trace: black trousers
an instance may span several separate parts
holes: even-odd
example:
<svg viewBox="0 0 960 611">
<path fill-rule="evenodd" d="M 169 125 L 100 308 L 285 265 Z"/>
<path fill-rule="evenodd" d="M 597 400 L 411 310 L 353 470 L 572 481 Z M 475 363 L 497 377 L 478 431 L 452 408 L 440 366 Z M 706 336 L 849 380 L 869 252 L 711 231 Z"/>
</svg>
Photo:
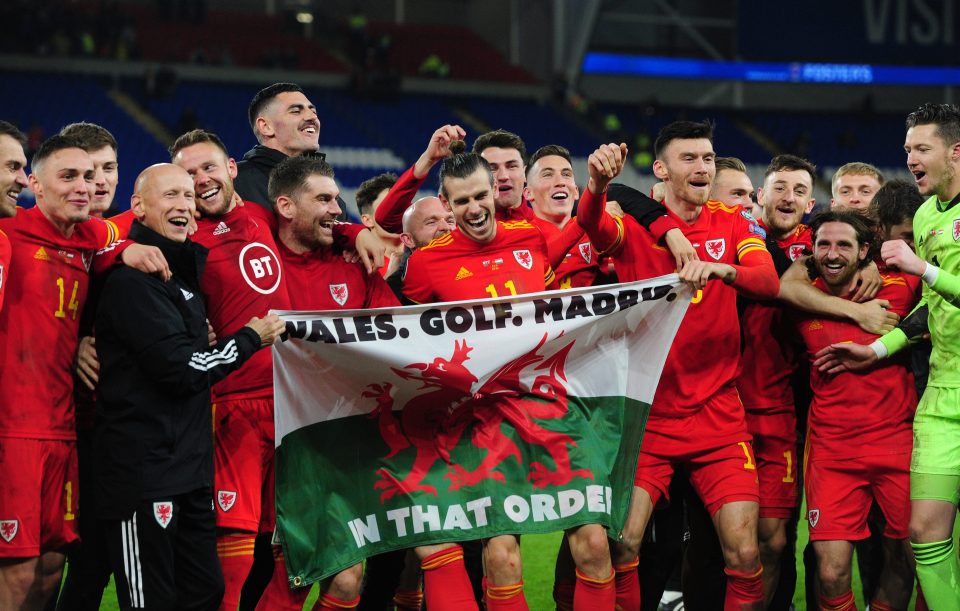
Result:
<svg viewBox="0 0 960 611">
<path fill-rule="evenodd" d="M 121 609 L 144 609 L 150 611 L 182 610 L 211 611 L 218 609 L 224 593 L 224 583 L 216 548 L 215 514 L 211 489 L 206 488 L 179 495 L 146 500 L 139 504 L 131 518 L 121 521 L 104 521 L 104 536 L 115 580 L 117 597 Z"/>
</svg>

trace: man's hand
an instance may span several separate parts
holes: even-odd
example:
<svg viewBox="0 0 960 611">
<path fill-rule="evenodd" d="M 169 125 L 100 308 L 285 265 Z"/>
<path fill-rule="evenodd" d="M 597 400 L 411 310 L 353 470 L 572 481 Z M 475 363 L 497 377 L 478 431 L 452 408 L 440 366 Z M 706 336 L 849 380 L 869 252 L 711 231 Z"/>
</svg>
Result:
<svg viewBox="0 0 960 611">
<path fill-rule="evenodd" d="M 881 247 L 881 256 L 885 263 L 890 267 L 915 276 L 922 276 L 926 269 L 926 262 L 919 258 L 909 246 L 902 240 L 891 240 L 883 243 Z"/>
<path fill-rule="evenodd" d="M 450 155 L 450 144 L 454 141 L 462 141 L 465 137 L 465 132 L 459 125 L 444 125 L 433 133 L 427 147 L 415 163 L 414 170 L 414 176 L 418 178 L 424 178 L 434 165 Z"/>
<path fill-rule="evenodd" d="M 385 248 L 381 240 L 368 229 L 366 229 L 357 235 L 355 248 L 368 274 L 372 274 L 383 266 L 385 252 Z"/>
<path fill-rule="evenodd" d="M 172 277 L 172 273 L 166 260 L 159 248 L 140 244 L 132 244 L 122 252 L 120 256 L 121 261 L 126 265 L 148 274 L 158 274 L 163 281 L 167 281 Z"/>
<path fill-rule="evenodd" d="M 606 203 L 605 212 L 611 216 L 618 218 L 623 218 L 625 214 L 623 210 L 618 202 L 614 200 L 608 200 Z"/>
<path fill-rule="evenodd" d="M 598 195 L 605 192 L 610 182 L 622 171 L 627 153 L 627 146 L 624 142 L 619 145 L 611 143 L 602 145 L 588 157 L 589 180 L 588 187 L 591 192 Z"/>
<path fill-rule="evenodd" d="M 846 371 L 857 371 L 865 369 L 877 362 L 878 358 L 873 349 L 866 345 L 851 343 L 838 343 L 825 347 L 814 355 L 813 366 L 819 369 L 822 373 L 834 374 Z"/>
<path fill-rule="evenodd" d="M 680 279 L 690 283 L 696 291 L 704 288 L 709 280 L 714 279 L 722 279 L 725 283 L 730 284 L 736 280 L 737 274 L 735 268 L 727 264 L 699 261 L 701 260 L 694 260 L 686 263 L 679 271 Z"/>
<path fill-rule="evenodd" d="M 245 325 L 255 331 L 260 337 L 261 343 L 261 347 L 272 345 L 285 331 L 285 322 L 279 318 L 276 314 L 269 314 L 263 318 L 254 317 Z"/>
<path fill-rule="evenodd" d="M 80 339 L 76 356 L 76 364 L 75 371 L 78 377 L 90 391 L 95 391 L 99 380 L 99 362 L 95 346 L 95 338 L 91 336 L 85 336 Z"/>
<path fill-rule="evenodd" d="M 654 184 L 652 188 L 650 198 L 662 203 L 664 201 L 666 192 L 666 186 L 664 182 L 659 182 Z"/>
<path fill-rule="evenodd" d="M 207 323 L 208 329 L 208 344 L 211 348 L 216 345 L 217 339 L 216 333 L 208 319 Z"/>
<path fill-rule="evenodd" d="M 673 228 L 667 231 L 664 235 L 664 241 L 666 245 L 675 258 L 676 262 L 676 270 L 681 270 L 688 262 L 697 261 L 698 257 L 697 253 L 693 246 L 680 229 Z"/>
<path fill-rule="evenodd" d="M 883 285 L 883 280 L 875 263 L 871 261 L 868 265 L 857 271 L 857 289 L 851 299 L 853 301 L 859 303 L 871 300 L 875 297 Z"/>
<path fill-rule="evenodd" d="M 860 328 L 871 334 L 882 335 L 892 330 L 899 323 L 900 317 L 895 313 L 888 310 L 890 305 L 889 301 L 875 299 L 861 304 L 855 303 L 851 304 L 854 308 L 853 318 Z"/>
</svg>

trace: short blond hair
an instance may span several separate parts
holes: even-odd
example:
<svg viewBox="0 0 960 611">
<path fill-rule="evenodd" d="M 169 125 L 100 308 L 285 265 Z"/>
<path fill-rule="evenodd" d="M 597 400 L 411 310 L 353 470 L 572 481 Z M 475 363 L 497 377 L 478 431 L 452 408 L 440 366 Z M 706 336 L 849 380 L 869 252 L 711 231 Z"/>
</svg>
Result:
<svg viewBox="0 0 960 611">
<path fill-rule="evenodd" d="M 837 184 L 840 178 L 845 175 L 868 176 L 874 177 L 881 186 L 885 183 L 885 179 L 881 171 L 876 167 L 871 164 L 863 162 L 851 162 L 839 167 L 833 176 L 831 184 L 831 192 L 834 199 L 837 195 Z"/>
</svg>

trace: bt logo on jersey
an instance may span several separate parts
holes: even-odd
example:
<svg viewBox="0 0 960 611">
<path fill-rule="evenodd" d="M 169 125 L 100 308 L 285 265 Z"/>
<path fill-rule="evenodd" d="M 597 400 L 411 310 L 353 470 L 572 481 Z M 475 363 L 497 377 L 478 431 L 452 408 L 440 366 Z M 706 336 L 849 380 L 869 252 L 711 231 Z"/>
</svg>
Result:
<svg viewBox="0 0 960 611">
<path fill-rule="evenodd" d="M 254 242 L 245 246 L 241 251 L 239 257 L 239 264 L 244 280 L 256 291 L 262 294 L 272 294 L 280 284 L 282 272 L 277 255 L 267 246 L 258 242 Z"/>
</svg>

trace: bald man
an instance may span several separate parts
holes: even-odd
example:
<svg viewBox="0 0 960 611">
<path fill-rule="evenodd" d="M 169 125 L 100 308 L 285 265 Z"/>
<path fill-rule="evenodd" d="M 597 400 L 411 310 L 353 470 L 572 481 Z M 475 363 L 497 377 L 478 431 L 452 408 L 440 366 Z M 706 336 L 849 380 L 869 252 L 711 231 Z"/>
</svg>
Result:
<svg viewBox="0 0 960 611">
<path fill-rule="evenodd" d="M 430 196 L 414 201 L 402 214 L 402 232 L 399 237 L 405 249 L 400 257 L 396 258 L 396 263 L 392 260 L 385 276 L 387 283 L 399 300 L 402 294 L 402 282 L 409 256 L 415 250 L 427 244 L 436 238 L 449 233 L 456 228 L 455 218 L 450 208 L 437 197 Z"/>
<path fill-rule="evenodd" d="M 184 169 L 172 164 L 158 164 L 143 170 L 136 182 L 130 206 L 137 218 L 130 230 L 130 239 L 159 248 L 169 263 L 172 275 L 169 281 L 129 268 L 120 268 L 108 275 L 96 313 L 97 347 L 101 364 L 95 444 L 96 516 L 102 523 L 121 609 L 178 609 L 215 610 L 220 606 L 224 585 L 216 550 L 215 517 L 212 492 L 213 459 L 210 387 L 280 335 L 285 325 L 274 315 L 253 319 L 236 333 L 210 344 L 200 280 L 208 251 L 187 239 L 188 225 L 195 211 L 193 180 Z"/>
</svg>

